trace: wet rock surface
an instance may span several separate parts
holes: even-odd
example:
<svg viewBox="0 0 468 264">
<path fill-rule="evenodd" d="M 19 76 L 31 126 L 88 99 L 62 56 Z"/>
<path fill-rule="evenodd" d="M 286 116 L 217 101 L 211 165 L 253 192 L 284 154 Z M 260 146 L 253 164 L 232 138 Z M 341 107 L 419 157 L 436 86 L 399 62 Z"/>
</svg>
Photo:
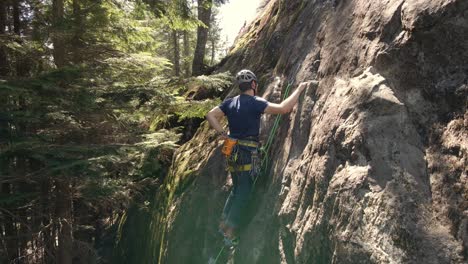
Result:
<svg viewBox="0 0 468 264">
<path fill-rule="evenodd" d="M 242 68 L 252 68 L 260 78 L 264 97 L 278 103 L 288 87 L 314 78 L 320 81 L 319 87 L 306 90 L 295 110 L 283 117 L 269 154 L 270 170 L 257 184 L 238 248 L 230 263 L 466 263 L 468 256 L 468 17 L 468 0 L 373 1 L 355 0 L 327 1 L 271 0 L 265 4 L 260 15 L 238 39 L 229 59 L 221 67 L 221 71 L 230 70 L 233 74 Z M 171 194 L 166 212 L 164 236 L 160 254 L 161 263 L 207 263 L 209 258 L 219 251 L 218 221 L 230 186 L 220 149 L 220 142 L 205 122 L 192 140 L 179 149 L 167 184 Z M 262 140 L 267 140 L 275 116 L 264 116 L 262 120 Z M 230 95 L 238 92 L 234 86 Z"/>
</svg>

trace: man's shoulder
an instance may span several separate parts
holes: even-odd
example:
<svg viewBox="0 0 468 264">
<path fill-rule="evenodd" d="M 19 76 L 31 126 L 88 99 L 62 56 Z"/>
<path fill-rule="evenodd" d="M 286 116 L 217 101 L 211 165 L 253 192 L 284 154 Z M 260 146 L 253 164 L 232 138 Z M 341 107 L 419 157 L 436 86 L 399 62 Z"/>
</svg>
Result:
<svg viewBox="0 0 468 264">
<path fill-rule="evenodd" d="M 229 103 L 235 99 L 237 97 L 229 97 L 224 99 L 223 104 Z"/>
<path fill-rule="evenodd" d="M 237 96 L 233 96 L 231 97 L 225 98 L 225 101 L 230 100 L 230 101 L 234 100 L 238 100 L 240 97 L 240 95 L 235 95 Z"/>
<path fill-rule="evenodd" d="M 255 96 L 254 97 L 255 101 L 257 101 L 263 103 L 267 103 L 269 102 L 265 99 L 261 97 Z"/>
</svg>

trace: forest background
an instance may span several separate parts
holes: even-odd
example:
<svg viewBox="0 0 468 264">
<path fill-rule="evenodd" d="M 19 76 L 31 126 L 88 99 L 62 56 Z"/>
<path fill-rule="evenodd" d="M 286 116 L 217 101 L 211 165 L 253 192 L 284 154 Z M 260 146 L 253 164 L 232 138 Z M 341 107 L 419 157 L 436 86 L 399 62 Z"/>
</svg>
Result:
<svg viewBox="0 0 468 264">
<path fill-rule="evenodd" d="M 157 202 L 153 200 L 166 174 L 176 148 L 191 138 L 201 122 L 206 111 L 220 102 L 216 98 L 233 83 L 230 73 L 222 73 L 209 76 L 222 55 L 226 55 L 226 45 L 221 39 L 216 9 L 225 1 L 207 0 L 189 1 L 183 0 L 1 0 L 0 5 L 0 263 L 124 263 L 142 253 L 134 251 L 144 240 L 141 236 L 151 216 L 150 212 Z"/>
</svg>

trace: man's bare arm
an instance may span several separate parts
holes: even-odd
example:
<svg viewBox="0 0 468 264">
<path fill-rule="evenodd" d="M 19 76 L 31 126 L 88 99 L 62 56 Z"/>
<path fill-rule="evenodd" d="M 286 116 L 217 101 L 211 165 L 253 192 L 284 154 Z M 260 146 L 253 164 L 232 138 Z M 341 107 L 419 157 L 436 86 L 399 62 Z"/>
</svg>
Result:
<svg viewBox="0 0 468 264">
<path fill-rule="evenodd" d="M 297 103 L 299 97 L 303 90 L 311 85 L 317 86 L 319 82 L 315 81 L 310 81 L 308 82 L 304 82 L 300 83 L 297 89 L 287 98 L 282 102 L 279 104 L 269 102 L 267 107 L 265 108 L 264 113 L 273 114 L 282 114 L 289 113 Z"/>
<path fill-rule="evenodd" d="M 217 106 L 218 107 L 215 107 L 207 113 L 206 118 L 211 126 L 220 134 L 221 134 L 225 133 L 223 128 L 218 120 L 220 118 L 224 116 L 224 112 Z"/>
</svg>

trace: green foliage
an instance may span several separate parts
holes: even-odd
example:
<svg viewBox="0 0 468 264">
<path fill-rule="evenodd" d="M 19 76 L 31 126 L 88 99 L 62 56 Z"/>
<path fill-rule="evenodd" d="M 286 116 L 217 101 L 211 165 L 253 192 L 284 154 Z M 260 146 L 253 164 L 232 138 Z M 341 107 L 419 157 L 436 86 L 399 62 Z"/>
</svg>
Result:
<svg viewBox="0 0 468 264">
<path fill-rule="evenodd" d="M 234 80 L 233 76 L 228 72 L 225 72 L 216 74 L 212 75 L 208 75 L 210 76 L 203 75 L 196 77 L 193 81 L 198 84 L 209 88 L 210 89 L 214 89 L 218 91 L 222 91 L 226 89 L 227 87 L 231 86 Z"/>
<path fill-rule="evenodd" d="M 85 193 L 95 193 L 101 196 L 110 194 L 142 176 L 154 176 L 166 166 L 150 160 L 155 157 L 170 163 L 170 151 L 177 147 L 178 134 L 167 130 L 157 131 L 158 127 L 151 124 L 164 122 L 174 116 L 183 119 L 204 116 L 203 112 L 217 102 L 213 100 L 193 103 L 193 107 L 176 92 L 184 90 L 169 78 L 171 63 L 162 54 L 163 43 L 160 36 L 168 24 L 173 28 L 192 31 L 200 24 L 194 17 L 186 1 L 172 1 L 162 13 L 155 12 L 161 5 L 154 9 L 140 1 L 106 0 L 98 1 L 80 0 L 82 28 L 76 28 L 71 4 L 65 4 L 65 16 L 59 28 L 51 29 L 47 23 L 52 20 L 51 4 L 38 3 L 34 11 L 45 16 L 34 16 L 31 20 L 34 30 L 34 41 L 15 36 L 1 36 L 0 46 L 9 56 L 9 62 L 13 64 L 31 57 L 28 70 L 29 78 L 13 78 L 0 82 L 0 95 L 3 99 L 0 109 L 0 117 L 7 122 L 12 130 L 0 142 L 0 158 L 11 159 L 20 156 L 40 164 L 41 170 L 28 174 L 31 179 L 40 175 L 59 177 L 71 175 L 82 180 L 80 189 Z M 69 43 L 78 34 L 82 47 L 72 52 L 80 52 L 80 64 L 53 70 L 50 58 L 52 53 L 45 34 L 47 30 Z M 194 79 L 216 89 L 225 84 L 225 80 L 217 77 L 209 78 Z M 121 181 L 109 178 L 129 178 Z M 69 60 L 73 54 L 65 54 Z M 148 130 L 156 132 L 147 135 Z M 131 169 L 121 170 L 126 166 Z"/>
<path fill-rule="evenodd" d="M 95 20 L 96 24 L 101 30 L 96 31 L 96 37 L 102 41 L 112 44 L 114 48 L 122 52 L 130 53 L 141 52 L 155 52 L 160 46 L 154 35 L 154 31 L 158 29 L 155 16 L 141 4 L 124 1 L 103 1 L 101 8 L 101 12 L 96 14 Z"/>
<path fill-rule="evenodd" d="M 220 102 L 214 98 L 232 84 L 232 76 L 228 73 L 184 79 L 172 77 L 171 47 L 168 43 L 169 31 L 184 31 L 192 37 L 190 45 L 194 45 L 194 32 L 202 23 L 196 19 L 190 1 L 174 0 L 170 1 L 80 0 L 65 2 L 63 19 L 55 26 L 51 1 L 22 1 L 22 35 L 10 33 L 0 36 L 0 71 L 8 66 L 8 73 L 0 72 L 0 171 L 3 184 L 12 188 L 6 193 L 0 193 L 0 209 L 13 209 L 18 215 L 18 226 L 24 222 L 42 233 L 52 229 L 41 225 L 55 221 L 55 211 L 42 212 L 56 205 L 58 182 L 64 182 L 71 186 L 74 206 L 90 214 L 85 217 L 76 217 L 76 226 L 92 226 L 97 222 L 106 222 L 109 228 L 114 222 L 108 220 L 122 216 L 118 230 L 122 234 L 133 228 L 127 222 L 127 209 L 145 218 L 145 223 L 152 222 L 147 210 L 158 208 L 153 201 L 154 193 L 162 182 L 172 161 L 173 153 L 180 143 L 182 125 L 186 119 L 203 118 L 208 110 Z M 54 60 L 54 39 L 60 39 L 64 46 L 63 65 Z M 187 99 L 188 91 L 205 91 L 208 97 L 199 100 Z M 51 219 L 30 223 L 37 216 Z M 42 238 L 35 233 L 31 241 Z M 120 246 L 129 243 L 119 239 Z M 74 217 L 82 211 L 72 211 Z M 48 262 L 38 257 L 37 261 Z M 0 221 L 4 215 L 0 210 Z M 31 217 L 32 212 L 40 212 Z"/>
<path fill-rule="evenodd" d="M 37 196 L 38 194 L 39 193 L 31 192 L 33 193 L 30 192 L 26 193 L 17 193 L 14 195 L 12 195 L 0 194 L 0 208 L 4 206 L 9 206 L 13 205 L 18 206 L 23 206 L 33 198 Z"/>
<path fill-rule="evenodd" d="M 105 62 L 111 71 L 109 71 L 109 78 L 115 80 L 121 80 L 127 83 L 132 83 L 132 84 L 153 81 L 153 79 L 161 75 L 165 71 L 170 70 L 171 63 L 166 59 L 161 57 L 157 57 L 149 53 L 140 52 L 140 53 L 129 54 L 124 58 L 117 58 L 115 57 L 105 60 Z M 120 82 L 114 82 L 116 87 Z"/>
<path fill-rule="evenodd" d="M 3 136 L 0 142 L 0 160 L 13 160 L 19 157 L 39 165 L 40 169 L 21 175 L 22 179 L 31 182 L 40 181 L 46 177 L 51 179 L 64 178 L 74 182 L 77 197 L 84 202 L 91 204 L 97 208 L 121 208 L 121 204 L 129 204 L 131 199 L 149 191 L 147 188 L 158 184 L 158 179 L 164 176 L 172 158 L 172 154 L 180 137 L 175 131 L 164 130 L 148 134 L 148 127 L 144 124 L 149 118 L 144 114 L 152 110 L 151 106 L 145 106 L 146 99 L 142 94 L 155 101 L 172 96 L 162 87 L 167 81 L 160 77 L 161 73 L 155 70 L 153 75 L 149 75 L 150 69 L 138 76 L 128 76 L 117 83 L 108 78 L 101 78 L 107 73 L 115 73 L 121 71 L 120 65 L 109 64 L 105 67 L 93 68 L 85 66 L 64 68 L 43 74 L 35 78 L 6 81 L 0 82 L 0 94 L 2 98 L 8 98 L 7 103 L 0 106 L 0 116 L 4 117 L 17 132 L 8 134 L 8 142 Z M 32 192 L 27 195 L 16 193 L 10 198 L 0 196 L 0 203 L 7 206 L 19 206 L 37 201 L 39 192 Z M 141 65 L 128 63 L 128 70 L 136 72 Z M 1 171 L 7 177 L 13 177 L 12 172 Z"/>
<path fill-rule="evenodd" d="M 181 121 L 185 119 L 196 118 L 203 118 L 209 110 L 210 110 L 214 107 L 220 104 L 221 101 L 218 99 L 205 99 L 207 100 L 199 101 L 194 101 L 182 103 L 179 108 L 177 114 L 180 122 Z"/>
<path fill-rule="evenodd" d="M 177 82 L 167 83 L 167 87 L 176 93 L 173 96 L 162 101 L 158 101 L 150 100 L 146 105 L 150 107 L 154 110 L 159 109 L 163 114 L 157 114 L 152 116 L 150 124 L 150 130 L 153 131 L 159 127 L 163 127 L 171 119 L 176 117 L 179 123 L 186 119 L 195 118 L 204 118 L 208 111 L 220 103 L 218 96 L 232 85 L 233 79 L 232 75 L 228 72 L 224 72 L 208 76 L 202 75 Z M 186 97 L 192 93 L 198 93 L 202 89 L 208 98 L 207 99 L 197 100 L 187 99 Z"/>
<path fill-rule="evenodd" d="M 195 77 L 190 79 L 187 86 L 195 87 L 197 89 L 201 88 L 206 89 L 205 93 L 215 98 L 211 99 L 206 99 L 199 101 L 192 100 L 188 101 L 184 98 L 179 98 L 179 104 L 177 108 L 176 113 L 180 121 L 191 118 L 203 118 L 209 110 L 216 106 L 220 104 L 220 99 L 216 96 L 224 91 L 232 85 L 233 79 L 232 75 L 228 72 L 224 72 L 213 75 L 207 76 L 203 75 Z"/>
<path fill-rule="evenodd" d="M 206 26 L 202 22 L 197 19 L 195 15 L 191 11 L 190 2 L 185 0 L 171 0 L 169 5 L 167 9 L 167 14 L 162 18 L 162 22 L 167 25 L 172 29 L 177 30 L 186 30 L 186 31 L 195 29 L 199 26 Z"/>
</svg>

